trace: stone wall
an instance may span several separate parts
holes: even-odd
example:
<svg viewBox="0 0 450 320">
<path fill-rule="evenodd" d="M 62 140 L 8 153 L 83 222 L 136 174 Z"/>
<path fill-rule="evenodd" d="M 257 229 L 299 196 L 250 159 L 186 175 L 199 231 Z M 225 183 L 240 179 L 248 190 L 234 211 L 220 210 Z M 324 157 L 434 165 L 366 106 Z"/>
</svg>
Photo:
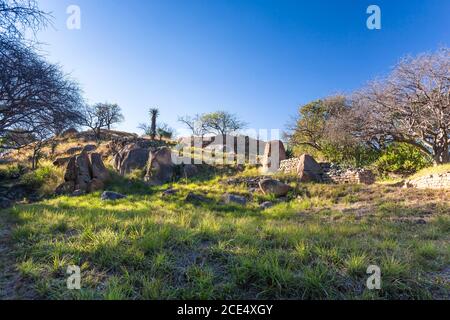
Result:
<svg viewBox="0 0 450 320">
<path fill-rule="evenodd" d="M 450 171 L 445 173 L 437 174 L 432 174 L 428 175 L 415 179 L 406 182 L 405 185 L 406 188 L 432 189 L 443 189 L 450 188 Z"/>
<path fill-rule="evenodd" d="M 322 168 L 323 172 L 322 176 L 322 182 L 326 183 L 347 184 L 373 184 L 375 181 L 375 177 L 372 171 L 364 169 L 357 168 L 349 169 L 342 169 L 338 166 L 333 164 L 327 163 L 318 163 Z M 292 158 L 280 162 L 280 171 L 286 173 L 297 173 L 297 170 L 300 160 L 299 158 Z"/>
</svg>

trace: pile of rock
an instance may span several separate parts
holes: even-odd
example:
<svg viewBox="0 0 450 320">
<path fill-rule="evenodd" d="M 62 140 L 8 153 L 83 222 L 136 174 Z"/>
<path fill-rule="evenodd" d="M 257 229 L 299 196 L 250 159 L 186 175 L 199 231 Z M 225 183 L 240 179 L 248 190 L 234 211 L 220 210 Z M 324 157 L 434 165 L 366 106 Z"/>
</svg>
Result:
<svg viewBox="0 0 450 320">
<path fill-rule="evenodd" d="M 101 190 L 104 188 L 104 183 L 111 177 L 105 166 L 99 153 L 93 153 L 89 154 L 83 151 L 81 154 L 70 158 L 66 167 L 64 177 L 65 182 L 58 186 L 54 193 L 61 194 L 74 194 L 78 195 L 83 193 Z"/>
<path fill-rule="evenodd" d="M 323 182 L 329 183 L 344 184 L 365 184 L 369 185 L 375 183 L 375 176 L 372 171 L 366 169 L 360 168 L 352 168 L 344 169 L 334 164 L 324 163 L 320 163 L 324 173 L 323 178 Z"/>
<path fill-rule="evenodd" d="M 404 187 L 407 188 L 430 189 L 450 189 L 450 170 L 449 172 L 439 173 L 426 175 L 418 178 L 406 181 Z"/>
<path fill-rule="evenodd" d="M 334 164 L 326 163 L 317 163 L 312 156 L 305 154 L 298 158 L 289 159 L 281 162 L 280 171 L 289 174 L 296 174 L 301 182 L 317 182 L 343 184 L 373 184 L 375 181 L 375 176 L 372 171 L 360 168 L 354 168 L 344 169 Z"/>
</svg>

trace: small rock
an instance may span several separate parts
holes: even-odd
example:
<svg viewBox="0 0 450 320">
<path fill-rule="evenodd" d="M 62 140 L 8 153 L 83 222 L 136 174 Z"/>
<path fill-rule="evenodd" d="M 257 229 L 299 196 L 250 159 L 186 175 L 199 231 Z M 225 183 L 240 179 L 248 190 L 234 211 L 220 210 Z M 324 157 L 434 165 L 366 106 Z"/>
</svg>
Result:
<svg viewBox="0 0 450 320">
<path fill-rule="evenodd" d="M 72 197 L 78 197 L 86 194 L 86 191 L 79 189 L 78 189 L 74 191 L 69 195 Z"/>
<path fill-rule="evenodd" d="M 426 220 L 422 219 L 418 219 L 417 221 L 416 219 L 416 224 L 421 224 L 419 225 L 427 224 Z"/>
<path fill-rule="evenodd" d="M 192 192 L 191 192 L 186 196 L 185 200 L 186 202 L 197 203 L 208 202 L 211 200 L 202 195 L 196 194 Z"/>
<path fill-rule="evenodd" d="M 162 194 L 163 197 L 172 196 L 170 195 L 174 195 L 179 192 L 178 191 L 178 190 L 170 188 L 170 189 L 165 190 Z"/>
<path fill-rule="evenodd" d="M 291 189 L 292 188 L 288 185 L 277 180 L 271 179 L 263 179 L 259 184 L 259 186 L 261 190 L 264 194 L 272 194 L 276 196 L 277 197 L 281 197 L 286 196 Z"/>
<path fill-rule="evenodd" d="M 110 191 L 106 191 L 102 193 L 101 198 L 102 201 L 113 200 L 117 200 L 126 198 L 126 196 L 119 193 L 114 192 Z"/>
<path fill-rule="evenodd" d="M 223 199 L 226 204 L 235 203 L 246 206 L 247 200 L 245 197 L 237 195 L 231 194 L 225 194 L 223 197 Z"/>
<path fill-rule="evenodd" d="M 271 203 L 273 202 L 267 201 L 261 204 L 260 205 L 260 209 L 263 209 L 264 210 L 269 208 L 273 206 L 275 204 Z"/>
</svg>

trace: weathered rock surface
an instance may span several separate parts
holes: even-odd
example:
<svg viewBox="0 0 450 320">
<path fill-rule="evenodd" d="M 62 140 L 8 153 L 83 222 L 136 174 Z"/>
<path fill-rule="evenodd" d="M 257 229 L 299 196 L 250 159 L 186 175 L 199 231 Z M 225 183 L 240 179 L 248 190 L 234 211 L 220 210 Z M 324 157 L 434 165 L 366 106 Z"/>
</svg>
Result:
<svg viewBox="0 0 450 320">
<path fill-rule="evenodd" d="M 148 161 L 149 155 L 149 148 L 143 148 L 136 144 L 129 144 L 116 154 L 113 159 L 113 166 L 121 175 L 125 175 L 130 173 L 136 169 L 145 169 Z"/>
<path fill-rule="evenodd" d="M 172 181 L 174 174 L 174 164 L 172 163 L 171 152 L 170 148 L 166 147 L 163 147 L 155 151 L 151 151 L 148 157 L 147 169 L 145 177 L 145 181 L 149 182 L 151 184 L 156 185 L 160 185 Z"/>
<path fill-rule="evenodd" d="M 276 196 L 277 197 L 281 197 L 286 196 L 291 189 L 292 188 L 288 185 L 278 180 L 272 179 L 263 179 L 259 184 L 260 190 L 265 194 L 272 194 Z"/>
<path fill-rule="evenodd" d="M 191 192 L 186 196 L 185 200 L 186 202 L 195 203 L 199 203 L 210 202 L 210 199 L 202 195 Z"/>
<path fill-rule="evenodd" d="M 178 193 L 178 190 L 171 188 L 166 190 L 162 193 L 163 198 L 164 197 L 166 197 L 174 195 Z"/>
<path fill-rule="evenodd" d="M 84 149 L 81 147 L 72 147 L 65 151 L 65 153 L 70 155 L 74 155 L 81 152 Z"/>
<path fill-rule="evenodd" d="M 92 192 L 104 189 L 104 184 L 110 177 L 108 170 L 105 167 L 100 154 L 96 153 L 88 154 L 84 152 L 79 155 L 71 157 L 67 163 L 64 178 L 65 181 L 55 189 L 55 194 L 70 194 L 74 192 L 80 190 L 84 192 Z"/>
<path fill-rule="evenodd" d="M 237 195 L 231 194 L 225 194 L 223 197 L 224 202 L 227 204 L 234 203 L 242 205 L 246 206 L 245 205 L 247 204 L 247 200 L 245 197 Z"/>
<path fill-rule="evenodd" d="M 301 182 L 322 182 L 322 178 L 323 172 L 322 167 L 315 161 L 313 157 L 307 154 L 303 154 L 299 159 L 297 169 L 297 173 L 298 177 Z"/>
<path fill-rule="evenodd" d="M 82 152 L 91 152 L 96 150 L 97 148 L 97 146 L 93 144 L 88 144 L 84 146 L 82 150 Z"/>
<path fill-rule="evenodd" d="M 77 176 L 75 184 L 75 189 L 86 190 L 90 181 L 91 180 L 92 180 L 90 172 L 90 164 L 88 155 L 85 153 L 83 153 L 78 156 L 76 156 L 75 160 L 76 172 Z"/>
<path fill-rule="evenodd" d="M 99 153 L 90 153 L 89 156 L 90 165 L 91 173 L 92 178 L 95 179 L 99 180 L 103 182 L 109 179 L 110 177 L 109 171 L 106 168 Z"/>
<path fill-rule="evenodd" d="M 199 172 L 199 170 L 197 166 L 192 164 L 182 164 L 181 167 L 181 178 L 191 178 L 196 176 Z"/>
<path fill-rule="evenodd" d="M 260 209 L 264 210 L 269 208 L 273 206 L 275 204 L 271 203 L 273 202 L 267 201 L 265 203 L 264 201 L 261 205 L 260 203 L 260 207 L 259 205 Z"/>
<path fill-rule="evenodd" d="M 127 197 L 126 196 L 122 194 L 110 191 L 106 191 L 102 193 L 101 198 L 102 201 L 115 200 L 123 199 Z"/>
<path fill-rule="evenodd" d="M 54 162 L 53 160 L 53 165 L 60 167 L 66 166 L 69 161 L 70 161 L 71 157 L 65 157 L 61 158 L 57 158 Z"/>
<path fill-rule="evenodd" d="M 99 191 L 104 189 L 105 185 L 102 179 L 94 178 L 89 182 L 87 190 L 89 192 L 94 192 Z"/>
</svg>

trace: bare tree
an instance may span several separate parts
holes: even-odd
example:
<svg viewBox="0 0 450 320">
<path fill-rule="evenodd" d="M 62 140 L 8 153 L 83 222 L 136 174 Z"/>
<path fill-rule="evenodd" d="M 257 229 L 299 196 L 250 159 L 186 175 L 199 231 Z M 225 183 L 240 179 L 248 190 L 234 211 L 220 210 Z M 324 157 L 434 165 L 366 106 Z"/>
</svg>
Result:
<svg viewBox="0 0 450 320">
<path fill-rule="evenodd" d="M 124 118 L 123 114 L 122 114 L 120 106 L 117 104 L 104 103 L 100 103 L 95 106 L 96 111 L 98 114 L 98 118 L 99 118 L 103 119 L 104 123 L 104 124 L 108 130 L 110 130 L 112 125 L 118 123 L 123 122 Z"/>
<path fill-rule="evenodd" d="M 47 13 L 39 9 L 37 1 L 33 0 L 0 0 L 0 37 L 4 39 L 14 40 L 18 41 L 24 39 L 24 33 L 26 30 L 30 30 L 35 33 L 39 30 L 44 28 L 51 22 L 50 20 L 51 16 Z"/>
<path fill-rule="evenodd" d="M 394 141 L 407 143 L 415 146 L 433 158 L 436 164 L 448 163 L 450 159 L 449 153 L 450 137 L 450 52 L 448 48 L 444 48 L 432 54 L 422 54 L 415 58 L 411 57 L 404 58 L 387 78 L 381 81 L 374 81 L 365 88 L 356 93 L 353 98 L 354 107 L 352 121 L 355 126 L 355 132 L 364 138 L 379 141 Z"/>
<path fill-rule="evenodd" d="M 105 127 L 106 127 L 106 120 L 104 117 L 104 113 L 98 111 L 98 105 L 93 105 L 95 106 L 85 106 L 83 112 L 82 121 L 82 125 L 91 129 L 97 142 L 100 140 L 101 136 L 101 129 Z"/>
<path fill-rule="evenodd" d="M 187 115 L 182 117 L 178 117 L 178 122 L 179 122 L 183 124 L 191 131 L 193 136 L 198 136 L 203 137 L 207 132 L 207 128 L 206 130 L 205 124 L 202 120 L 200 115 L 197 114 L 193 117 Z"/>
<path fill-rule="evenodd" d="M 30 49 L 19 42 L 4 41 L 0 38 L 0 63 L 1 67 L 0 72 L 0 138 L 3 149 L 22 147 L 23 139 L 10 139 L 17 134 L 28 134 L 32 136 L 40 136 L 53 134 L 65 127 L 78 121 L 82 102 L 81 92 L 77 83 L 64 74 L 59 66 L 50 64 Z"/>
</svg>

